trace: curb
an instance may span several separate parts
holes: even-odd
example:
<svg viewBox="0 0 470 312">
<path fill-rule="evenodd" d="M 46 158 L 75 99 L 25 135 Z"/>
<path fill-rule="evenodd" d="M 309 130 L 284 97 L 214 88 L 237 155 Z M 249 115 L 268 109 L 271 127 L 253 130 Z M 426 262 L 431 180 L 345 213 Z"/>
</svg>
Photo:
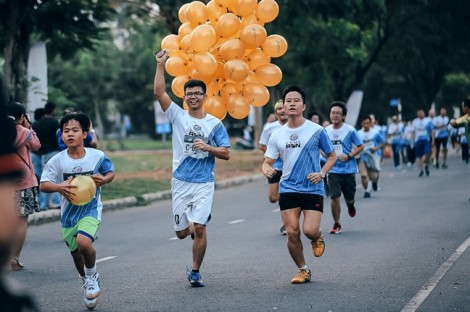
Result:
<svg viewBox="0 0 470 312">
<path fill-rule="evenodd" d="M 103 212 L 114 210 L 148 205 L 157 201 L 171 199 L 171 190 L 164 191 L 153 193 L 144 194 L 141 196 L 133 196 L 117 199 L 103 201 Z M 28 225 L 38 225 L 56 221 L 60 221 L 60 216 L 61 212 L 60 209 L 52 209 L 44 211 L 36 212 L 29 216 Z M 215 190 L 220 190 L 246 183 L 257 181 L 266 179 L 261 173 L 256 175 L 237 177 L 220 181 L 215 183 Z"/>
</svg>

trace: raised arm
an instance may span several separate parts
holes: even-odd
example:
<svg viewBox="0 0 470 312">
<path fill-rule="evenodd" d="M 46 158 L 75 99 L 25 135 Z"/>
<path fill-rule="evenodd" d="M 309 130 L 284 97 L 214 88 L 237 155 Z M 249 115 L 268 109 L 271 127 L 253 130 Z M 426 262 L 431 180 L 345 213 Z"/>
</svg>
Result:
<svg viewBox="0 0 470 312">
<path fill-rule="evenodd" d="M 165 67 L 166 60 L 168 59 L 168 50 L 162 50 L 155 55 L 157 64 L 155 76 L 154 81 L 154 94 L 156 98 L 159 102 L 163 111 L 166 111 L 169 107 L 171 103 L 171 100 L 169 96 L 166 91 L 165 79 L 164 75 Z"/>
</svg>

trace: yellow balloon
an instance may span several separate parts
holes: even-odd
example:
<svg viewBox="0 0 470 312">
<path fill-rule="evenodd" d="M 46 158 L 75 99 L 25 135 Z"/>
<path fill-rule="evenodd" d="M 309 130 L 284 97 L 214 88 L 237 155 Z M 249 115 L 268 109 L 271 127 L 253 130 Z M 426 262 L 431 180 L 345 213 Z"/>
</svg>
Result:
<svg viewBox="0 0 470 312">
<path fill-rule="evenodd" d="M 204 103 L 203 106 L 204 111 L 212 115 L 221 120 L 223 120 L 226 116 L 227 112 L 227 108 L 225 104 L 220 96 L 215 95 L 213 96 L 209 96 Z"/>
<path fill-rule="evenodd" d="M 189 77 L 187 76 L 178 76 L 173 79 L 171 86 L 172 91 L 174 95 L 180 98 L 183 98 L 184 94 L 184 85 L 189 79 Z"/>
<path fill-rule="evenodd" d="M 191 47 L 195 52 L 199 52 L 208 51 L 215 44 L 217 40 L 217 36 L 214 28 L 210 25 L 204 24 L 205 25 L 200 25 L 195 28 L 192 33 L 190 41 Z"/>
<path fill-rule="evenodd" d="M 178 55 L 175 56 L 169 57 L 167 61 L 166 60 L 165 68 L 168 74 L 175 77 L 178 76 L 188 75 L 190 69 L 188 59 Z"/>
<path fill-rule="evenodd" d="M 202 52 L 195 54 L 193 57 L 193 65 L 196 70 L 201 74 L 207 76 L 211 75 L 216 71 L 217 67 L 217 62 L 215 58 L 211 53 L 207 52 Z"/>
<path fill-rule="evenodd" d="M 245 44 L 239 39 L 230 39 L 221 45 L 219 49 L 219 54 L 222 58 L 222 59 L 226 61 L 232 59 L 243 59 L 245 51 Z"/>
<path fill-rule="evenodd" d="M 221 88 L 220 89 L 220 95 L 225 102 L 227 103 L 229 97 L 233 95 L 241 95 L 243 89 L 241 85 L 237 83 L 233 82 L 224 82 Z"/>
<path fill-rule="evenodd" d="M 181 6 L 178 12 L 178 17 L 180 22 L 183 23 L 188 22 L 187 15 L 186 17 L 187 10 L 189 6 L 189 3 L 186 3 Z"/>
<path fill-rule="evenodd" d="M 213 0 L 212 0 L 208 2 L 206 6 L 207 10 L 207 16 L 209 20 L 213 23 L 217 23 L 219 19 L 222 15 L 226 13 L 226 10 L 224 6 L 219 5 Z"/>
<path fill-rule="evenodd" d="M 184 22 L 186 23 L 181 24 L 178 30 L 178 36 L 182 41 L 182 38 L 189 34 L 191 34 L 195 27 L 195 26 L 188 22 Z"/>
<path fill-rule="evenodd" d="M 89 176 L 83 175 L 79 175 L 72 179 L 69 185 L 73 185 L 77 187 L 70 190 L 74 193 L 71 197 L 71 202 L 75 205 L 80 206 L 84 205 L 88 203 L 95 197 L 96 193 L 96 185 L 93 179 Z"/>
<path fill-rule="evenodd" d="M 253 13 L 256 9 L 258 4 L 258 0 L 239 0 L 235 2 L 234 12 L 239 16 L 243 16 L 241 17 L 247 16 Z"/>
<path fill-rule="evenodd" d="M 263 85 L 259 83 L 250 83 L 243 86 L 243 93 L 244 97 L 248 100 L 248 103 L 252 105 L 257 107 L 265 105 L 269 101 L 270 95 L 268 89 Z"/>
<path fill-rule="evenodd" d="M 225 62 L 224 67 L 224 74 L 225 78 L 233 81 L 238 82 L 242 81 L 248 76 L 249 68 L 247 64 L 243 60 L 233 59 Z"/>
<path fill-rule="evenodd" d="M 161 49 L 172 50 L 179 50 L 180 48 L 180 41 L 177 35 L 173 34 L 171 34 L 164 37 L 161 42 Z"/>
<path fill-rule="evenodd" d="M 227 111 L 229 115 L 236 119 L 242 119 L 248 116 L 250 110 L 250 106 L 246 99 L 241 95 L 230 95 L 226 103 L 227 107 Z"/>
<path fill-rule="evenodd" d="M 256 10 L 256 15 L 259 20 L 265 23 L 271 22 L 272 21 L 278 16 L 279 12 L 279 7 L 275 0 L 261 0 L 258 4 L 258 6 Z"/>
<path fill-rule="evenodd" d="M 245 44 L 246 48 L 251 49 L 253 49 L 258 47 L 263 43 L 267 36 L 267 33 L 264 27 L 260 25 L 256 24 L 253 24 L 246 26 L 241 30 L 240 35 L 240 40 Z"/>
<path fill-rule="evenodd" d="M 256 77 L 260 82 L 262 84 L 266 86 L 274 86 L 280 83 L 282 79 L 282 72 L 281 70 L 277 65 L 273 64 L 267 64 L 259 67 L 255 70 Z"/>
<path fill-rule="evenodd" d="M 240 19 L 234 14 L 232 13 L 228 13 L 221 15 L 217 23 L 217 28 L 218 32 L 221 37 L 229 37 L 233 35 L 238 31 L 239 31 L 241 23 Z"/>
<path fill-rule="evenodd" d="M 203 2 L 199 1 L 194 1 L 190 3 L 186 12 L 186 16 L 190 23 L 197 25 L 201 25 L 207 22 L 207 10 L 206 6 Z"/>
<path fill-rule="evenodd" d="M 254 49 L 249 52 L 249 53 L 245 55 L 245 60 L 251 69 L 255 69 L 260 66 L 263 65 L 270 63 L 271 59 L 271 58 L 261 51 L 261 49 Z"/>
<path fill-rule="evenodd" d="M 261 46 L 262 51 L 267 55 L 274 58 L 279 57 L 285 54 L 287 50 L 288 47 L 286 39 L 282 36 L 277 34 L 273 34 L 273 35 L 268 36 Z"/>
</svg>

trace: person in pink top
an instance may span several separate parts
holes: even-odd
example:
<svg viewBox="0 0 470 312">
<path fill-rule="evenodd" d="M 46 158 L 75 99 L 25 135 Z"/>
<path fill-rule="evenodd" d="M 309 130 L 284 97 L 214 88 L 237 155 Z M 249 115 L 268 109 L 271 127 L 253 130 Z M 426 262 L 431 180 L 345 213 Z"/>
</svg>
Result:
<svg viewBox="0 0 470 312">
<path fill-rule="evenodd" d="M 15 271 L 24 268 L 24 265 L 18 260 L 26 237 L 27 232 L 28 216 L 36 211 L 40 211 L 38 195 L 38 181 L 34 173 L 34 169 L 30 155 L 30 151 L 37 151 L 41 146 L 40 142 L 35 132 L 31 128 L 31 124 L 25 108 L 23 105 L 17 102 L 12 102 L 7 107 L 7 113 L 11 120 L 15 123 L 17 135 L 13 146 L 17 148 L 15 160 L 16 164 L 22 169 L 23 173 L 22 177 L 15 183 L 15 195 L 16 199 L 18 216 L 19 216 L 16 238 L 13 249 L 12 258 L 10 262 L 12 270 Z"/>
</svg>

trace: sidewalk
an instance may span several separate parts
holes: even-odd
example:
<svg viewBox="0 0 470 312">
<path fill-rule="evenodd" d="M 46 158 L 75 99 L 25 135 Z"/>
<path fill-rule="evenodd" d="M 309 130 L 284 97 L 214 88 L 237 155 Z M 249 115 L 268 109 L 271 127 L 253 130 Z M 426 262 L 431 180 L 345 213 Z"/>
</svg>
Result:
<svg viewBox="0 0 470 312">
<path fill-rule="evenodd" d="M 171 190 L 145 194 L 140 197 L 129 197 L 105 201 L 103 201 L 103 213 L 107 211 L 146 205 L 156 201 L 163 200 L 171 198 Z M 28 225 L 39 225 L 45 223 L 52 222 L 60 220 L 60 209 L 51 209 L 49 210 L 35 213 L 29 216 Z M 242 176 L 220 181 L 215 183 L 215 189 L 219 190 L 249 182 L 261 180 L 266 178 L 261 174 L 254 175 Z"/>
</svg>

